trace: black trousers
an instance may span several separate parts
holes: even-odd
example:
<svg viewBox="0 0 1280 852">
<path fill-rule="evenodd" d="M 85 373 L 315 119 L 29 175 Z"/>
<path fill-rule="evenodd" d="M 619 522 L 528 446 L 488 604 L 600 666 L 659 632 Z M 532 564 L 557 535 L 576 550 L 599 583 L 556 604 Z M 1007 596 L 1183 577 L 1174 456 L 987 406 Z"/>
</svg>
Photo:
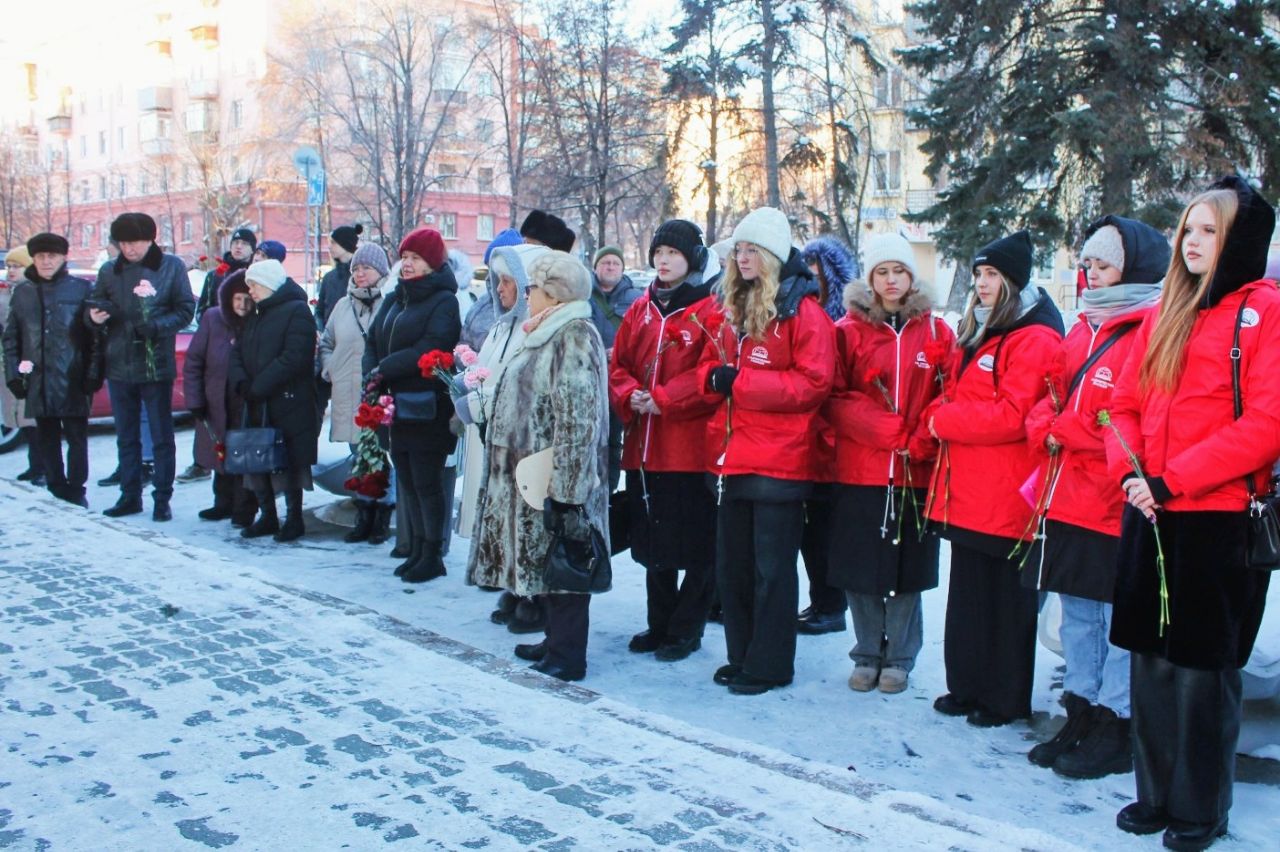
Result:
<svg viewBox="0 0 1280 852">
<path fill-rule="evenodd" d="M 651 634 L 677 639 L 699 638 L 703 635 L 715 585 L 713 572 L 706 569 L 684 570 L 682 580 L 677 570 L 646 570 L 647 607 L 648 625 Z"/>
<path fill-rule="evenodd" d="M 405 449 L 397 450 L 393 444 L 391 457 L 400 485 L 399 493 L 405 508 L 405 518 L 411 535 L 421 540 L 442 543 L 445 520 L 445 499 L 443 483 L 443 472 L 446 455 L 442 453 Z"/>
<path fill-rule="evenodd" d="M 805 520 L 800 550 L 805 566 L 809 587 L 809 599 L 812 612 L 822 614 L 843 613 L 848 605 L 844 590 L 827 584 L 828 575 L 831 521 L 833 504 L 831 500 L 826 498 L 805 500 Z"/>
<path fill-rule="evenodd" d="M 547 608 L 547 623 L 545 629 L 546 660 L 567 668 L 585 668 L 589 626 L 589 608 L 591 596 L 587 594 L 564 594 L 559 593 L 537 596 Z"/>
<path fill-rule="evenodd" d="M 36 421 L 35 433 L 39 456 L 50 492 L 64 500 L 77 501 L 85 497 L 85 485 L 88 475 L 87 431 L 88 417 L 38 417 Z M 67 445 L 66 462 L 64 467 L 62 444 L 65 439 Z"/>
<path fill-rule="evenodd" d="M 43 476 L 44 470 L 39 448 L 39 441 L 37 435 L 35 426 L 26 426 L 20 428 L 27 441 L 27 451 L 28 469 L 34 473 Z"/>
<path fill-rule="evenodd" d="M 1138 801 L 1165 810 L 1173 820 L 1211 825 L 1227 815 L 1232 803 L 1236 749 L 1240 730 L 1242 683 L 1239 669 L 1205 670 L 1176 666 L 1156 654 L 1134 652 L 1131 656 L 1131 686 L 1132 726 Z"/>
<path fill-rule="evenodd" d="M 725 498 L 720 505 L 717 518 L 717 582 L 720 592 L 728 661 L 743 668 L 747 674 L 779 683 L 787 683 L 793 678 L 796 641 L 796 610 L 798 598 L 797 560 L 804 523 L 804 501 L 770 502 Z"/>
<path fill-rule="evenodd" d="M 978 705 L 1007 718 L 1029 717 L 1034 670 L 1038 597 L 1036 590 L 1022 587 L 1016 561 L 991 555 L 953 542 L 944 638 L 944 658 L 948 691 L 961 701 Z"/>
</svg>

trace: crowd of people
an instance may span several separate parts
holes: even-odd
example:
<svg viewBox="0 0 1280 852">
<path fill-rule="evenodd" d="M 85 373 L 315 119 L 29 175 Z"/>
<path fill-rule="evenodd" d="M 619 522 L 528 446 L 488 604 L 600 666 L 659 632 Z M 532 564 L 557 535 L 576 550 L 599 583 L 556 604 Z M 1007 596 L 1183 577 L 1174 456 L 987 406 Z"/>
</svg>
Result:
<svg viewBox="0 0 1280 852">
<path fill-rule="evenodd" d="M 556 216 L 536 210 L 485 254 L 484 291 L 465 313 L 444 239 L 431 227 L 405 235 L 393 260 L 352 226 L 333 231 L 335 268 L 321 285 L 315 311 L 282 266 L 283 248 L 240 230 L 197 302 L 178 260 L 158 249 L 150 216 L 127 212 L 110 226 L 120 251 L 90 283 L 67 274 L 65 237 L 41 233 L 8 255 L 11 288 L 3 330 L 5 384 L 32 430 L 33 460 L 55 497 L 86 507 L 88 399 L 106 381 L 116 422 L 121 494 L 109 517 L 142 513 L 142 411 L 154 446 L 153 519 L 168 521 L 176 465 L 171 412 L 175 334 L 198 313 L 201 321 L 185 362 L 185 400 L 197 422 L 196 463 L 214 472 L 210 521 L 232 520 L 247 538 L 298 539 L 326 403 L 331 441 L 388 452 L 392 469 L 381 495 L 360 494 L 350 542 L 384 543 L 397 511 L 397 577 L 419 583 L 443 576 L 454 494 L 446 473 L 461 435 L 465 446 L 461 530 L 470 536 L 466 583 L 502 593 L 491 619 L 517 633 L 546 633 L 513 651 L 546 675 L 573 682 L 586 676 L 591 595 L 609 589 L 608 551 L 628 550 L 646 572 L 646 614 L 628 649 L 672 663 L 700 649 L 708 619 L 724 623 L 725 660 L 712 677 L 734 695 L 758 695 L 792 683 L 798 635 L 853 628 L 851 690 L 903 693 L 924 641 L 922 595 L 939 584 L 940 537 L 950 541 L 950 576 L 943 636 L 947 690 L 933 708 L 985 728 L 1030 716 L 1037 622 L 1044 592 L 1061 595 L 1065 725 L 1027 757 L 1073 779 L 1136 771 L 1137 799 L 1116 816 L 1125 832 L 1163 834 L 1170 849 L 1204 849 L 1227 830 L 1241 705 L 1241 672 L 1259 629 L 1270 574 L 1252 565 L 1251 505 L 1269 489 L 1280 440 L 1280 291 L 1264 276 L 1275 211 L 1243 178 L 1225 177 L 1191 200 L 1171 238 L 1137 220 L 1108 214 L 1091 224 L 1078 254 L 1087 282 L 1070 332 L 1050 295 L 1032 284 L 1033 238 L 1018 230 L 975 251 L 973 293 L 955 330 L 939 317 L 910 242 L 894 233 L 866 236 L 860 261 L 829 236 L 797 248 L 787 216 L 767 206 L 742 217 L 720 255 L 689 220 L 663 222 L 649 244 L 653 283 L 637 287 L 614 246 L 600 248 L 589 267 L 571 254 L 576 235 Z M 224 469 L 222 438 L 238 425 L 270 425 L 282 432 L 288 458 L 274 473 L 233 476 Z M 798 613 L 800 555 L 809 576 L 809 604 Z"/>
</svg>

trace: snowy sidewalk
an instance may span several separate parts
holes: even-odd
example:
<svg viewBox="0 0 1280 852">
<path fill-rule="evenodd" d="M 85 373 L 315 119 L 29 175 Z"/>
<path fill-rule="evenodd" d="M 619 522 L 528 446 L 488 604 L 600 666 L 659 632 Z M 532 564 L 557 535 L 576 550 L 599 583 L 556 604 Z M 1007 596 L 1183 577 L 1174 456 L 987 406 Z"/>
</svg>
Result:
<svg viewBox="0 0 1280 852">
<path fill-rule="evenodd" d="M 5 759 L 0 769 L 0 848 L 369 848 L 405 840 L 407 848 L 594 849 L 1074 848 L 1046 833 L 971 816 L 924 796 L 852 781 L 828 767 L 629 707 L 353 603 L 281 585 L 256 568 L 131 525 L 104 520 L 0 482 L 0 681 Z"/>
</svg>

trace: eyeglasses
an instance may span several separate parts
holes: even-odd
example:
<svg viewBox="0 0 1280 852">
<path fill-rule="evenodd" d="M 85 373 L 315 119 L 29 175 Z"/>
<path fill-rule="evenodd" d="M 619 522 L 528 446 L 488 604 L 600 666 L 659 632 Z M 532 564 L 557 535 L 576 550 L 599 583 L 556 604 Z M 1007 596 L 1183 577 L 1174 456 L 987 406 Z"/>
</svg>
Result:
<svg viewBox="0 0 1280 852">
<path fill-rule="evenodd" d="M 532 284 L 526 284 L 523 288 L 523 292 L 526 297 L 530 294 L 533 289 L 539 289 L 540 285 Z"/>
</svg>

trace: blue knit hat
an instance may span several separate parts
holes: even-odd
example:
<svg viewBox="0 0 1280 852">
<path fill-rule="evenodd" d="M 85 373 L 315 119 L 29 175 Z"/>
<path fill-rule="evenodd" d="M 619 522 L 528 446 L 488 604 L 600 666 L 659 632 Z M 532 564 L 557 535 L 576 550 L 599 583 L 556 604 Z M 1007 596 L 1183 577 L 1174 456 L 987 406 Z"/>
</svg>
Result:
<svg viewBox="0 0 1280 852">
<path fill-rule="evenodd" d="M 488 265 L 493 251 L 497 248 L 523 244 L 523 238 L 518 230 L 512 228 L 508 228 L 499 233 L 489 245 L 484 252 L 483 258 L 485 265 Z"/>
<path fill-rule="evenodd" d="M 258 245 L 257 250 L 263 254 L 266 258 L 283 262 L 288 254 L 285 246 L 281 242 L 273 240 L 264 240 Z"/>
</svg>

